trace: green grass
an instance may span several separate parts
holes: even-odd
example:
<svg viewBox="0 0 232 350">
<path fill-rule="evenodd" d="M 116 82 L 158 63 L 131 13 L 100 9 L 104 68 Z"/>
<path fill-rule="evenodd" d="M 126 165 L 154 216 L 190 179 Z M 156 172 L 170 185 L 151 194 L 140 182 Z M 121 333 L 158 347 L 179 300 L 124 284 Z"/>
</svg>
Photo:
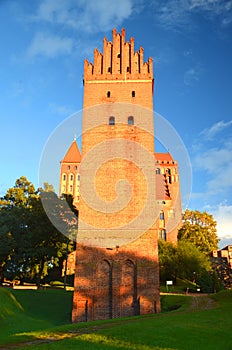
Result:
<svg viewBox="0 0 232 350">
<path fill-rule="evenodd" d="M 61 290 L 17 290 L 2 288 L 0 288 L 0 343 L 3 343 L 11 341 L 18 341 L 18 337 L 14 334 L 35 330 L 41 330 L 63 324 L 70 323 L 71 317 L 72 297 L 72 293 Z"/>
<path fill-rule="evenodd" d="M 182 295 L 166 295 L 161 297 L 163 312 L 157 315 L 144 316 L 76 324 L 65 324 L 67 317 L 65 305 L 71 304 L 71 293 L 57 290 L 41 291 L 13 291 L 0 291 L 0 299 L 3 292 L 4 307 L 0 307 L 0 333 L 2 338 L 2 320 L 6 331 L 6 324 L 7 320 L 17 319 L 8 339 L 1 339 L 2 343 L 9 343 L 16 340 L 20 343 L 26 339 L 34 341 L 46 341 L 46 343 L 25 345 L 19 349 L 42 350 L 54 349 L 97 350 L 178 350 L 184 349 L 189 350 L 195 349 L 200 350 L 232 350 L 231 322 L 232 308 L 232 291 L 221 292 L 210 297 L 194 297 Z M 16 326 L 17 320 L 24 322 L 20 332 Z M 45 304 L 42 308 L 36 304 L 35 300 Z M 54 304 L 50 305 L 53 300 Z"/>
</svg>

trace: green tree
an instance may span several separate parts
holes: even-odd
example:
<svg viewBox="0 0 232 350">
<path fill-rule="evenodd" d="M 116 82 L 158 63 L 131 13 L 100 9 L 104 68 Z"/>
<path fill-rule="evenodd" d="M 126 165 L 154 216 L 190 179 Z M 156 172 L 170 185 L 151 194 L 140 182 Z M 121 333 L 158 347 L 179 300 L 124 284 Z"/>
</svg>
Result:
<svg viewBox="0 0 232 350">
<path fill-rule="evenodd" d="M 74 216 L 65 200 L 59 199 L 50 185 L 46 187 L 46 191 L 36 191 L 33 185 L 24 176 L 17 180 L 14 187 L 9 189 L 4 197 L 0 201 L 0 234 L 4 236 L 5 248 L 0 249 L 0 266 L 13 278 L 18 277 L 22 283 L 25 278 L 36 279 L 38 286 L 40 286 L 41 280 L 48 272 L 48 270 L 58 265 L 67 253 L 67 249 L 71 249 L 71 243 L 67 247 L 67 243 L 70 231 L 75 226 L 76 222 Z M 49 210 L 53 220 L 53 225 L 48 217 L 44 207 Z"/>
<path fill-rule="evenodd" d="M 166 280 L 174 280 L 175 282 L 177 275 L 177 267 L 176 263 L 177 259 L 176 258 L 177 250 L 176 246 L 169 242 L 164 241 L 160 239 L 158 243 L 159 257 L 160 276 L 160 280 L 165 283 Z"/>
<path fill-rule="evenodd" d="M 178 245 L 175 245 L 169 242 L 159 241 L 159 252 L 160 272 L 160 276 L 162 283 L 169 279 L 175 282 L 177 278 L 183 279 L 187 279 L 191 281 L 195 282 L 198 277 L 205 271 L 210 271 L 211 268 L 209 258 L 203 253 L 192 243 L 184 240 L 178 241 Z"/>
<path fill-rule="evenodd" d="M 206 212 L 195 211 L 191 211 L 187 209 L 183 216 L 183 224 L 181 228 L 178 233 L 178 240 L 184 239 L 189 241 L 193 243 L 197 247 L 198 247 L 201 252 L 208 254 L 214 250 L 218 250 L 218 244 L 219 240 L 217 236 L 216 223 L 212 215 L 211 215 Z"/>
<path fill-rule="evenodd" d="M 7 258 L 4 262 L 4 267 L 12 277 L 17 277 L 23 280 L 23 277 L 27 275 L 30 270 L 31 259 L 30 258 L 30 233 L 28 221 L 30 210 L 32 207 L 32 201 L 36 198 L 38 198 L 38 194 L 32 183 L 28 181 L 26 177 L 23 176 L 16 180 L 14 187 L 8 189 L 6 195 L 0 199 L 0 225 L 5 228 L 5 230 L 8 234 L 8 241 L 8 246 L 13 244 L 13 249 L 11 249 Z"/>
<path fill-rule="evenodd" d="M 177 266 L 177 273 L 179 278 L 191 280 L 194 283 L 198 277 L 204 271 L 210 271 L 211 267 L 209 257 L 200 251 L 195 245 L 188 241 L 184 240 L 179 240 L 175 257 Z"/>
</svg>

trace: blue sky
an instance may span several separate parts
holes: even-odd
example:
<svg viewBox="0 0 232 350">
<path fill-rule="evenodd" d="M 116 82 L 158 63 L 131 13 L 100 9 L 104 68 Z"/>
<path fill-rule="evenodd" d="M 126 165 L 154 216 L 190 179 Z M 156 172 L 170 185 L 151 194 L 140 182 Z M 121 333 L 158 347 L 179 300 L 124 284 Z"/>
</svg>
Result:
<svg viewBox="0 0 232 350">
<path fill-rule="evenodd" d="M 218 223 L 218 235 L 223 238 L 221 245 L 232 243 L 232 42 L 232 1 L 212 0 L 149 0 L 120 0 L 116 2 L 104 0 L 53 0 L 28 1 L 0 0 L 0 34 L 2 47 L 0 57 L 0 99 L 1 133 L 0 141 L 1 165 L 0 195 L 4 195 L 7 189 L 12 186 L 17 178 L 24 175 L 37 187 L 40 156 L 49 136 L 59 124 L 73 113 L 82 109 L 83 89 L 82 83 L 83 61 L 86 57 L 92 62 L 94 47 L 101 49 L 104 35 L 111 41 L 111 32 L 114 27 L 119 31 L 125 27 L 127 41 L 132 35 L 135 39 L 135 48 L 144 47 L 146 60 L 151 55 L 154 60 L 155 84 L 154 109 L 173 125 L 186 146 L 191 161 L 193 177 L 191 198 L 188 205 L 189 209 L 204 210 L 213 214 Z"/>
</svg>

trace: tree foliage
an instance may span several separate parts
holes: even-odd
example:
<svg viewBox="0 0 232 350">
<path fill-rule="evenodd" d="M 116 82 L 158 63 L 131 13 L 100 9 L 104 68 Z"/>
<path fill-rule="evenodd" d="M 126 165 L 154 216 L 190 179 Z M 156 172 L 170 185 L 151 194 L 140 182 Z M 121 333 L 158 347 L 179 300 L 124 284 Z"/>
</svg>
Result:
<svg viewBox="0 0 232 350">
<path fill-rule="evenodd" d="M 161 281 L 164 282 L 167 280 L 172 280 L 176 281 L 177 277 L 183 279 L 187 279 L 191 281 L 195 280 L 196 276 L 200 276 L 204 272 L 210 271 L 211 268 L 209 258 L 203 253 L 193 244 L 190 242 L 182 240 L 178 242 L 178 245 L 175 245 L 169 242 L 159 241 L 159 252 L 160 274 Z"/>
<path fill-rule="evenodd" d="M 211 215 L 206 212 L 195 211 L 191 211 L 187 209 L 183 216 L 183 224 L 181 228 L 178 233 L 178 240 L 183 240 L 183 239 L 187 240 L 192 243 L 197 247 L 198 247 L 201 252 L 208 254 L 214 250 L 218 250 L 218 244 L 219 240 L 217 236 L 216 223 L 212 215 Z"/>
<path fill-rule="evenodd" d="M 66 255 L 68 251 L 72 251 L 73 247 L 70 243 L 70 239 L 62 234 L 51 222 L 48 218 L 44 208 L 44 202 L 42 204 L 42 196 L 45 203 L 49 203 L 57 222 L 57 219 L 64 230 L 68 233 L 70 228 L 75 224 L 70 225 L 69 220 L 65 220 L 63 216 L 64 209 L 68 204 L 57 197 L 51 185 L 47 184 L 45 190 L 35 190 L 34 185 L 28 181 L 26 177 L 22 176 L 16 182 L 14 187 L 9 189 L 4 197 L 0 198 L 0 237 L 1 241 L 0 252 L 0 263 L 2 278 L 6 275 L 12 278 L 19 278 L 22 282 L 25 278 L 36 281 L 39 286 L 41 280 L 48 272 L 48 270 L 61 263 Z"/>
</svg>

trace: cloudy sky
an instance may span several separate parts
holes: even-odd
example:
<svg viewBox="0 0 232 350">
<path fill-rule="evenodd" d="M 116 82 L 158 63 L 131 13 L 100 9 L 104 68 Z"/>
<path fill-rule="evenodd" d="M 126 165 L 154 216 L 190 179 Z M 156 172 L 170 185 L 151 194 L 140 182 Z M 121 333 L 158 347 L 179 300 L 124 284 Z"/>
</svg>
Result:
<svg viewBox="0 0 232 350">
<path fill-rule="evenodd" d="M 1 133 L 0 141 L 1 163 L 0 195 L 4 195 L 7 189 L 12 186 L 17 178 L 24 175 L 37 187 L 40 157 L 47 140 L 57 126 L 74 112 L 81 110 L 83 91 L 82 83 L 83 61 L 86 57 L 92 62 L 94 47 L 101 49 L 104 35 L 110 40 L 113 27 L 120 31 L 125 28 L 128 41 L 132 35 L 135 39 L 135 48 L 144 47 L 146 60 L 151 55 L 154 60 L 155 82 L 154 106 L 156 111 L 169 121 L 175 129 L 184 143 L 189 154 L 192 170 L 192 191 L 188 207 L 213 214 L 218 223 L 218 234 L 222 239 L 221 246 L 232 243 L 232 6 L 231 0 L 120 0 L 116 1 L 98 0 L 40 0 L 28 1 L 0 0 L 0 35 L 2 47 L 0 57 L 0 99 Z"/>
</svg>

